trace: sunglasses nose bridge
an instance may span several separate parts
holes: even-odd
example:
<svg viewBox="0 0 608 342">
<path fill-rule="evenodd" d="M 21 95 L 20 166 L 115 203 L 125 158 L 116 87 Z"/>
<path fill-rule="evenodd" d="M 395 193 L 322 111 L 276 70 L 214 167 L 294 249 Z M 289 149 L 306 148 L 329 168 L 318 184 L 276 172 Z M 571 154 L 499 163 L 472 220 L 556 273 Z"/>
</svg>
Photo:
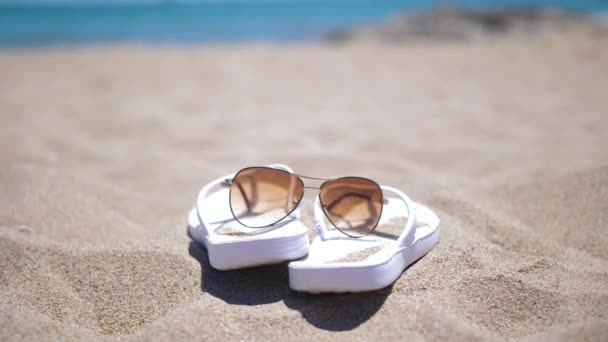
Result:
<svg viewBox="0 0 608 342">
<path fill-rule="evenodd" d="M 325 182 L 335 179 L 336 178 L 325 178 L 308 176 L 294 173 L 294 175 L 298 177 L 302 182 L 304 186 L 303 187 L 304 190 L 316 190 L 320 192 L 322 187 Z M 312 182 L 312 184 L 304 184 L 305 182 L 307 183 Z"/>
<path fill-rule="evenodd" d="M 313 190 L 320 191 L 322 186 L 325 181 L 326 180 L 321 179 L 311 178 L 304 178 L 303 176 L 303 180 L 304 186 L 303 185 L 304 190 Z"/>
</svg>

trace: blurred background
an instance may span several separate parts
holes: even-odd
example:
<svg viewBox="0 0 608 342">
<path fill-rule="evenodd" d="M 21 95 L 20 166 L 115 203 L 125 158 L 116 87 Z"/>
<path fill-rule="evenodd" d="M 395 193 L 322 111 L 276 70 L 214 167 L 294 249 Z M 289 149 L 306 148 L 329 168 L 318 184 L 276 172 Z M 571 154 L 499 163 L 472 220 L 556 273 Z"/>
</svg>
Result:
<svg viewBox="0 0 608 342">
<path fill-rule="evenodd" d="M 340 33 L 364 25 L 383 22 L 402 14 L 448 7 L 484 11 L 491 9 L 526 9 L 553 8 L 585 14 L 600 14 L 608 10 L 608 0 L 455 0 L 449 1 L 427 0 L 211 0 L 207 1 L 187 0 L 0 0 L 0 47 L 15 47 L 132 42 L 141 43 L 186 44 L 216 42 L 267 41 L 280 42 L 296 42 L 341 37 Z"/>
</svg>

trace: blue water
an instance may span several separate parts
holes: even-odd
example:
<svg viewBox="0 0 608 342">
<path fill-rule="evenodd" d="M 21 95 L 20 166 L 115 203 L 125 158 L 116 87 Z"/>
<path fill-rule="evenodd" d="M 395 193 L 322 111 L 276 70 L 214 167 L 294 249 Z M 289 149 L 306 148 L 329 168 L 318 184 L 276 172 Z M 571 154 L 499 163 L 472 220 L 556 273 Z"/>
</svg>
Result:
<svg viewBox="0 0 608 342">
<path fill-rule="evenodd" d="M 300 0 L 231 2 L 177 3 L 114 5 L 98 3 L 94 5 L 81 5 L 77 2 L 70 5 L 36 5 L 34 0 L 29 0 L 29 5 L 2 5 L 4 0 L 0 0 L 0 47 L 15 47 L 93 44 L 123 42 L 178 44 L 187 43 L 258 41 L 269 41 L 288 42 L 319 39 L 330 32 L 372 22 L 381 21 L 403 12 L 423 9 L 438 5 L 442 1 L 400 0 Z M 448 3 L 473 8 L 528 5 L 537 6 L 549 6 L 591 13 L 608 12 L 608 0 L 539 0 L 535 1 L 493 0 L 486 1 L 478 0 L 453 0 Z"/>
</svg>

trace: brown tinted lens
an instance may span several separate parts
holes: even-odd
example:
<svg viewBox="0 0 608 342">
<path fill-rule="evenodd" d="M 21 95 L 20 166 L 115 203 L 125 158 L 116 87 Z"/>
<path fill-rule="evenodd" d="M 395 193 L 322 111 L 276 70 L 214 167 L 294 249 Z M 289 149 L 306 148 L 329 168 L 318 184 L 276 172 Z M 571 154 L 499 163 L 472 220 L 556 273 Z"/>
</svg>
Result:
<svg viewBox="0 0 608 342">
<path fill-rule="evenodd" d="M 303 183 L 298 177 L 288 172 L 271 168 L 261 167 L 242 169 L 235 175 L 230 191 L 230 204 L 233 215 L 240 223 L 248 227 L 255 228 L 265 227 L 276 223 L 287 216 L 296 208 L 303 196 Z"/>
<path fill-rule="evenodd" d="M 321 187 L 320 198 L 324 211 L 331 223 L 337 228 L 348 236 L 357 237 L 365 236 L 374 230 L 381 216 L 383 204 L 383 195 L 380 186 L 376 183 L 368 179 L 353 177 L 346 177 L 325 182 Z"/>
</svg>

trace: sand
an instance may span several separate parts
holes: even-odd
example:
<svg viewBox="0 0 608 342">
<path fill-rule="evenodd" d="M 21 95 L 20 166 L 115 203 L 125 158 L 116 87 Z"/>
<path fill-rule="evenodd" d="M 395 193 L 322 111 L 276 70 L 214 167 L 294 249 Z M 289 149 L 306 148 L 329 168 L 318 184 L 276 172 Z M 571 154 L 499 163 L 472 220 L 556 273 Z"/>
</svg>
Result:
<svg viewBox="0 0 608 342">
<path fill-rule="evenodd" d="M 255 340 L 440 340 L 451 339 L 608 340 L 608 38 L 528 39 L 520 38 L 466 43 L 420 43 L 392 46 L 367 43 L 342 46 L 325 45 L 169 47 L 117 46 L 0 52 L 0 340 L 162 340 L 166 339 Z M 285 163 L 304 175 L 361 175 L 401 189 L 437 211 L 442 220 L 442 241 L 431 253 L 408 269 L 390 288 L 370 293 L 314 296 L 290 292 L 285 264 L 228 272 L 211 270 L 206 253 L 190 241 L 186 233 L 186 217 L 202 184 L 239 168 L 271 162 Z M 304 217 L 311 230 L 312 200 L 309 194 Z"/>
</svg>

